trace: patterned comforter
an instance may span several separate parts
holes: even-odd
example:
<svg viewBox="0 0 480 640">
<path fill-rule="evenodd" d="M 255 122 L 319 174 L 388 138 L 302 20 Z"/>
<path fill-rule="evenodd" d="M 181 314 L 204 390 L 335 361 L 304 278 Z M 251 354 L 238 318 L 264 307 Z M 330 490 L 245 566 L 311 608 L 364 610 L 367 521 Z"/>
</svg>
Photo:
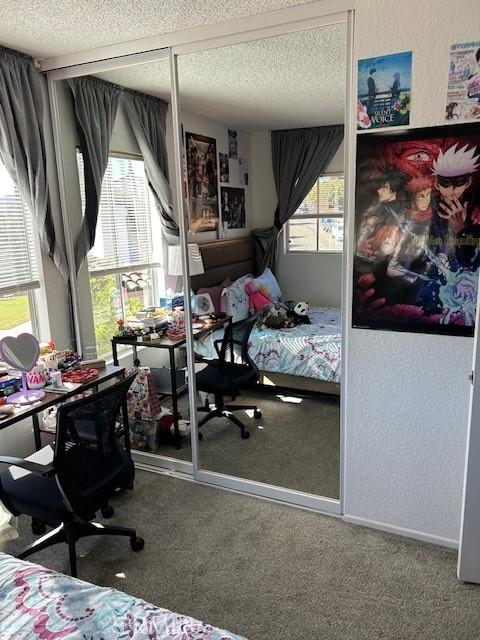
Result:
<svg viewBox="0 0 480 640">
<path fill-rule="evenodd" d="M 251 332 L 249 352 L 260 371 L 273 372 L 307 377 L 329 382 L 339 383 L 341 371 L 341 323 L 340 308 L 313 308 L 309 311 L 310 325 L 299 325 L 293 328 L 277 330 L 256 328 Z M 217 358 L 213 343 L 222 334 L 222 329 L 195 342 L 195 351 L 205 358 Z"/>
<path fill-rule="evenodd" d="M 99 587 L 14 558 L 0 552 L 0 640 L 216 640 L 245 640 L 240 637 L 196 620 L 152 605 L 114 589 Z"/>
</svg>

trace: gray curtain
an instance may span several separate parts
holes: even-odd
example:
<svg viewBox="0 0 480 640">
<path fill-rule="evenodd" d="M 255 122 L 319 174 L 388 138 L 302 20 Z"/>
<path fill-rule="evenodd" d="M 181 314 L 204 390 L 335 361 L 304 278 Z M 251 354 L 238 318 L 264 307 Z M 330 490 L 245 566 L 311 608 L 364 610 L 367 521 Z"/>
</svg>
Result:
<svg viewBox="0 0 480 640">
<path fill-rule="evenodd" d="M 179 232 L 178 226 L 173 216 L 171 191 L 168 180 L 168 167 L 166 143 L 166 126 L 165 121 L 168 108 L 168 103 L 158 98 L 125 90 L 122 94 L 122 99 L 125 105 L 128 118 L 139 146 L 144 162 L 146 177 L 153 192 L 162 223 L 162 227 L 167 240 L 172 237 L 178 238 Z"/>
<path fill-rule="evenodd" d="M 276 264 L 278 235 L 283 226 L 295 212 L 315 183 L 317 179 L 327 168 L 343 139 L 344 133 L 343 125 L 272 131 L 272 158 L 274 178 L 276 187 L 278 203 L 274 216 L 274 226 L 268 229 L 261 230 L 262 237 L 254 236 L 256 244 L 260 247 L 261 239 L 264 249 L 264 253 L 261 257 L 260 268 L 268 266 L 275 272 Z"/>
<path fill-rule="evenodd" d="M 88 252 L 94 245 L 102 183 L 108 162 L 109 146 L 121 91 L 117 86 L 94 78 L 80 77 L 67 80 L 73 94 L 77 127 L 80 140 L 80 147 L 83 155 L 85 190 L 85 210 L 81 229 L 75 244 L 75 260 L 78 272 Z"/>
<path fill-rule="evenodd" d="M 45 80 L 37 70 L 31 58 L 23 54 L 0 46 L 0 157 L 8 172 L 17 185 L 24 200 L 35 218 L 43 252 L 51 257 L 64 277 L 68 279 L 68 270 L 63 250 L 56 238 L 50 203 L 47 177 L 44 129 L 45 119 L 48 115 L 45 110 L 46 100 Z"/>
</svg>

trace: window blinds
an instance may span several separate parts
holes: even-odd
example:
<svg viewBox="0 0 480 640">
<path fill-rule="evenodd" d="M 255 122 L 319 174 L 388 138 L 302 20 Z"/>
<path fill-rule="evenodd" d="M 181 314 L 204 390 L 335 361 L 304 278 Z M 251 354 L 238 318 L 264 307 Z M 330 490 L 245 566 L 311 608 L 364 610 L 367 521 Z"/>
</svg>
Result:
<svg viewBox="0 0 480 640">
<path fill-rule="evenodd" d="M 87 256 L 90 275 L 102 275 L 159 266 L 161 238 L 153 229 L 152 212 L 156 212 L 145 175 L 143 160 L 129 157 L 122 157 L 110 155 L 103 182 L 96 230 L 95 243 Z M 82 204 L 83 210 L 85 203 L 82 154 L 78 150 L 77 159 L 80 181 Z M 159 246 L 154 251 L 154 244 Z"/>
<path fill-rule="evenodd" d="M 9 295 L 39 287 L 38 261 L 31 213 L 22 200 L 19 190 L 3 165 L 0 162 L 0 296 Z"/>
<path fill-rule="evenodd" d="M 318 179 L 294 215 L 297 217 L 311 216 L 326 217 L 340 217 L 343 215 L 344 201 L 344 179 L 343 175 L 337 174 L 323 174 Z"/>
</svg>

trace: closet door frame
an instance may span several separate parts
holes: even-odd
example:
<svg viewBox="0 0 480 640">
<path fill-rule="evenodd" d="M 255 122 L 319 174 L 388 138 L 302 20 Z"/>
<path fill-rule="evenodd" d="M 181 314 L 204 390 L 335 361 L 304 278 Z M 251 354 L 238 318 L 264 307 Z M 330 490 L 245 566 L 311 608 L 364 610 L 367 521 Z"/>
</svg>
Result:
<svg viewBox="0 0 480 640">
<path fill-rule="evenodd" d="M 345 129 L 345 200 L 344 223 L 345 229 L 342 265 L 342 363 L 347 361 L 347 330 L 350 320 L 351 293 L 347 286 L 353 243 L 354 143 L 355 139 L 354 116 L 355 109 L 353 53 L 354 47 L 354 18 L 355 0 L 318 0 L 308 4 L 206 26 L 101 48 L 40 61 L 40 69 L 48 73 L 48 85 L 51 102 L 54 133 L 58 137 L 58 115 L 56 108 L 55 81 L 169 58 L 172 118 L 175 161 L 175 183 L 171 188 L 176 192 L 183 264 L 183 290 L 189 290 L 187 250 L 188 243 L 183 196 L 182 144 L 180 125 L 180 103 L 178 81 L 178 56 L 190 53 L 317 28 L 342 22 L 347 24 Z M 141 468 L 159 472 L 167 471 L 184 476 L 192 475 L 198 482 L 281 502 L 332 515 L 341 515 L 344 511 L 345 438 L 346 410 L 345 398 L 348 393 L 348 372 L 342 366 L 342 391 L 340 401 L 340 496 L 338 500 L 240 478 L 202 469 L 200 465 L 196 413 L 196 396 L 193 353 L 193 336 L 191 323 L 187 323 L 187 367 L 190 381 L 189 396 L 191 423 L 192 463 L 165 456 L 140 452 L 132 452 L 136 465 Z M 57 157 L 57 162 L 63 211 L 66 186 L 62 176 L 61 157 Z M 77 330 L 78 306 L 76 292 L 76 274 L 71 271 L 71 277 Z M 67 252 L 70 263 L 74 264 L 71 236 L 67 242 Z M 69 223 L 64 214 L 64 221 L 68 235 Z M 191 300 L 186 300 L 188 314 Z"/>
</svg>

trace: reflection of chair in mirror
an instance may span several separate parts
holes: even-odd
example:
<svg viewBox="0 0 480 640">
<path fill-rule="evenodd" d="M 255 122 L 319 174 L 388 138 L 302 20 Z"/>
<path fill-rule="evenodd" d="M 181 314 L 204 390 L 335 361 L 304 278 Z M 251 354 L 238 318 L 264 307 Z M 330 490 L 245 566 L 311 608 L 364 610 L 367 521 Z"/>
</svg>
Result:
<svg viewBox="0 0 480 640">
<path fill-rule="evenodd" d="M 199 429 L 214 417 L 225 417 L 241 429 L 241 437 L 245 439 L 250 435 L 243 422 L 232 413 L 233 411 L 248 410 L 254 410 L 254 418 L 261 418 L 262 414 L 256 405 L 225 405 L 224 396 L 230 396 L 234 398 L 239 395 L 241 387 L 258 381 L 258 369 L 248 353 L 249 338 L 256 321 L 256 316 L 234 324 L 229 324 L 221 340 L 216 340 L 214 344 L 219 358 L 215 360 L 206 360 L 207 366 L 196 374 L 197 390 L 205 393 L 214 395 L 215 403 L 199 410 L 209 412 L 198 424 Z M 232 347 L 239 362 L 233 362 L 231 351 Z"/>
<path fill-rule="evenodd" d="M 47 465 L 0 455 L 0 462 L 14 465 L 0 475 L 0 496 L 6 507 L 15 515 L 23 514 L 59 526 L 40 538 L 17 556 L 22 559 L 60 542 L 68 543 L 71 574 L 77 576 L 76 543 L 80 538 L 93 535 L 117 535 L 129 537 L 132 550 L 137 551 L 143 549 L 143 539 L 137 536 L 134 529 L 92 522 L 96 512 L 102 509 L 115 489 L 119 487 L 133 488 L 134 466 L 129 452 L 122 445 L 116 433 L 117 415 L 136 374 L 86 398 L 62 404 L 58 409 L 56 438 L 53 462 Z M 22 467 L 27 473 L 19 476 L 15 467 Z"/>
</svg>

